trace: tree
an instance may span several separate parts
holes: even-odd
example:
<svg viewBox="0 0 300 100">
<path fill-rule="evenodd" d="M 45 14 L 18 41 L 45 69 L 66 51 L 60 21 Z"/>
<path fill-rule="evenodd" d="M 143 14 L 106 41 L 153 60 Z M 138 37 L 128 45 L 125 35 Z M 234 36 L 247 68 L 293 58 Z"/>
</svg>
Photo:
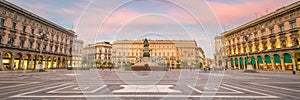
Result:
<svg viewBox="0 0 300 100">
<path fill-rule="evenodd" d="M 198 63 L 198 67 L 201 69 L 203 66 L 204 65 L 200 62 Z"/>
<path fill-rule="evenodd" d="M 95 62 L 97 69 L 99 64 L 102 64 L 98 61 Z"/>
<path fill-rule="evenodd" d="M 176 69 L 180 69 L 181 67 L 180 68 L 181 64 L 176 64 Z"/>
<path fill-rule="evenodd" d="M 130 63 L 130 66 L 134 65 L 136 63 Z"/>
<path fill-rule="evenodd" d="M 181 66 L 182 68 L 186 68 L 187 67 L 187 63 L 185 61 L 181 61 Z"/>
</svg>

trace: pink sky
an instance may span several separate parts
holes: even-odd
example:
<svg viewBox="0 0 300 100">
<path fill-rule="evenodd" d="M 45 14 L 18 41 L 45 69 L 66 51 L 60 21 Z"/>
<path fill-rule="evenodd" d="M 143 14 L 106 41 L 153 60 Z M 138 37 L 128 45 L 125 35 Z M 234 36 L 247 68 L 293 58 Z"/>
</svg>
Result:
<svg viewBox="0 0 300 100">
<path fill-rule="evenodd" d="M 203 48 L 207 57 L 213 58 L 214 48 L 214 36 L 219 35 L 225 30 L 228 30 L 255 19 L 256 15 L 260 17 L 268 12 L 269 13 L 279 8 L 292 3 L 297 0 L 206 0 L 176 0 L 168 2 L 161 0 L 152 0 L 134 1 L 130 3 L 125 3 L 128 1 L 122 0 L 93 0 L 93 3 L 88 0 L 67 0 L 63 1 L 49 0 L 7 0 L 30 11 L 64 27 L 70 29 L 74 28 L 79 37 L 87 43 L 98 41 L 112 41 L 116 39 L 135 39 L 142 34 L 151 32 L 163 34 L 170 39 L 191 39 L 196 40 L 199 46 Z M 118 9 L 115 9 L 121 4 L 125 4 Z"/>
</svg>

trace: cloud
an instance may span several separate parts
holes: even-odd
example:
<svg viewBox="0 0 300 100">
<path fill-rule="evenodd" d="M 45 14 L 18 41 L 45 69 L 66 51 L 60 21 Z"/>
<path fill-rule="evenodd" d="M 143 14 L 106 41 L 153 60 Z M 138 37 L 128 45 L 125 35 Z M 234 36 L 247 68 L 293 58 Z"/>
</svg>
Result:
<svg viewBox="0 0 300 100">
<path fill-rule="evenodd" d="M 237 0 L 189 0 L 188 2 L 181 0 L 168 1 L 158 0 L 135 0 L 128 4 L 126 0 L 112 0 L 108 1 L 100 0 L 95 0 L 87 7 L 88 3 L 92 0 L 79 0 L 75 2 L 72 0 L 67 0 L 58 2 L 54 0 L 50 1 L 36 0 L 9 0 L 9 1 L 38 15 L 71 30 L 72 23 L 76 22 L 76 34 L 87 43 L 98 41 L 110 41 L 118 36 L 123 38 L 134 39 L 134 37 L 142 36 L 145 33 L 149 33 L 153 32 L 167 36 L 171 39 L 192 39 L 197 41 L 199 46 L 203 47 L 207 57 L 213 57 L 214 49 L 213 51 L 214 45 L 213 39 L 216 34 L 219 34 L 223 31 L 221 25 L 226 26 L 226 29 L 235 27 L 254 19 L 256 12 L 258 17 L 262 15 L 266 14 L 266 9 L 270 12 L 295 1 L 295 0 Z M 121 6 L 120 4 L 126 4 Z"/>
<path fill-rule="evenodd" d="M 250 21 L 256 18 L 256 17 L 260 17 L 277 9 L 285 5 L 290 4 L 293 2 L 295 2 L 295 0 L 272 0 L 274 1 L 268 0 L 252 0 L 240 1 L 236 3 L 222 0 L 217 1 L 219 0 L 213 1 L 215 0 L 210 0 L 208 3 L 216 14 L 219 19 L 221 23 L 227 27 L 231 27 L 232 28 L 238 26 L 242 24 Z"/>
</svg>

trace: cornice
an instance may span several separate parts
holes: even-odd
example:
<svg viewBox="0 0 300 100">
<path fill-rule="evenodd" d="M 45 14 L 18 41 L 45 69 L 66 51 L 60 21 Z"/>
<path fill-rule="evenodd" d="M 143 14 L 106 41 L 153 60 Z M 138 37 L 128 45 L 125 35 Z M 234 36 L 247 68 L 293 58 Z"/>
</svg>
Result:
<svg viewBox="0 0 300 100">
<path fill-rule="evenodd" d="M 44 24 L 54 28 L 70 35 L 75 36 L 74 31 L 66 29 L 52 22 L 48 21 L 48 20 L 41 17 L 37 15 L 22 8 L 17 6 L 16 5 L 9 2 L 5 0 L 0 0 L 0 6 L 4 7 L 13 11 L 17 12 L 17 13 L 32 19 Z"/>
<path fill-rule="evenodd" d="M 269 20 L 284 14 L 289 13 L 289 12 L 300 8 L 300 1 L 298 1 L 296 2 L 291 4 L 287 6 L 281 7 L 283 8 L 278 9 L 275 11 L 263 16 L 253 20 L 247 23 L 240 26 L 238 26 L 238 27 L 228 31 L 222 33 L 222 35 L 227 36 L 229 35 L 243 30 L 254 26 L 262 23 Z"/>
</svg>

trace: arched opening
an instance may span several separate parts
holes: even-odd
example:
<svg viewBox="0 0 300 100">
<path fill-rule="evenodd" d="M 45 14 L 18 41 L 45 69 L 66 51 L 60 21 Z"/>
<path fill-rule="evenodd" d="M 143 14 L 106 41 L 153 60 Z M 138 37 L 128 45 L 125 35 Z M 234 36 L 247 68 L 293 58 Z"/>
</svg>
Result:
<svg viewBox="0 0 300 100">
<path fill-rule="evenodd" d="M 31 58 L 31 55 L 29 54 L 27 54 L 24 59 L 24 68 L 27 69 L 33 69 L 33 65 L 32 67 L 33 63 L 30 58 Z"/>
<path fill-rule="evenodd" d="M 259 69 L 264 69 L 263 62 L 263 60 L 261 56 L 258 56 L 258 61 Z"/>
<path fill-rule="evenodd" d="M 61 57 L 56 58 L 58 59 L 57 62 L 57 68 L 61 68 L 62 64 L 61 66 Z"/>
<path fill-rule="evenodd" d="M 3 61 L 2 59 L 3 65 L 3 70 L 11 70 L 12 68 L 11 64 L 12 58 L 12 53 L 10 52 L 6 52 L 3 57 Z"/>
<path fill-rule="evenodd" d="M 67 62 L 67 67 L 71 66 L 69 67 L 71 67 L 72 63 L 72 58 L 70 57 Z M 172 61 L 173 64 L 172 65 L 175 63 L 173 62 Z M 74 67 L 73 65 L 72 67 Z M 173 67 L 174 67 L 174 66 L 173 65 Z"/>
<path fill-rule="evenodd" d="M 45 66 L 45 60 L 43 55 L 41 55 L 37 54 L 35 57 L 35 69 L 37 65 L 41 62 L 42 63 L 42 67 L 44 70 Z"/>
<path fill-rule="evenodd" d="M 16 70 L 20 69 L 24 69 L 22 66 L 22 54 L 21 53 L 17 53 L 14 60 L 14 65 L 13 69 Z"/>
<path fill-rule="evenodd" d="M 63 58 L 62 61 L 62 68 L 66 68 L 66 62 L 67 64 L 66 58 Z"/>
<path fill-rule="evenodd" d="M 243 58 L 240 58 L 240 66 L 242 70 L 244 67 L 244 63 Z"/>
<path fill-rule="evenodd" d="M 256 61 L 254 57 L 251 58 L 251 63 L 255 70 L 257 68 L 253 66 L 256 66 Z"/>
<path fill-rule="evenodd" d="M 51 60 L 53 60 L 52 64 L 52 68 L 57 68 L 57 57 L 53 57 L 53 59 Z"/>
<path fill-rule="evenodd" d="M 270 56 L 269 55 L 265 55 L 265 61 L 267 70 L 268 69 L 272 69 L 272 65 Z"/>
<path fill-rule="evenodd" d="M 247 56 L 245 59 L 245 66 L 246 68 L 244 69 L 247 69 L 247 65 L 249 64 L 249 58 Z"/>
<path fill-rule="evenodd" d="M 274 54 L 274 61 L 275 69 L 279 70 L 283 69 L 281 67 L 281 63 L 280 56 L 278 54 Z"/>
<path fill-rule="evenodd" d="M 231 68 L 234 68 L 234 61 L 232 57 L 231 60 Z"/>
<path fill-rule="evenodd" d="M 292 62 L 291 55 L 287 53 L 285 53 L 284 56 L 284 65 L 286 70 L 292 70 L 292 64 L 293 66 Z"/>
<path fill-rule="evenodd" d="M 296 65 L 298 71 L 299 69 L 300 71 L 300 53 L 296 53 L 296 63 L 297 67 Z"/>
<path fill-rule="evenodd" d="M 50 55 L 47 59 L 47 69 L 51 69 L 52 67 L 52 62 L 51 64 L 52 60 L 52 57 Z"/>
</svg>

